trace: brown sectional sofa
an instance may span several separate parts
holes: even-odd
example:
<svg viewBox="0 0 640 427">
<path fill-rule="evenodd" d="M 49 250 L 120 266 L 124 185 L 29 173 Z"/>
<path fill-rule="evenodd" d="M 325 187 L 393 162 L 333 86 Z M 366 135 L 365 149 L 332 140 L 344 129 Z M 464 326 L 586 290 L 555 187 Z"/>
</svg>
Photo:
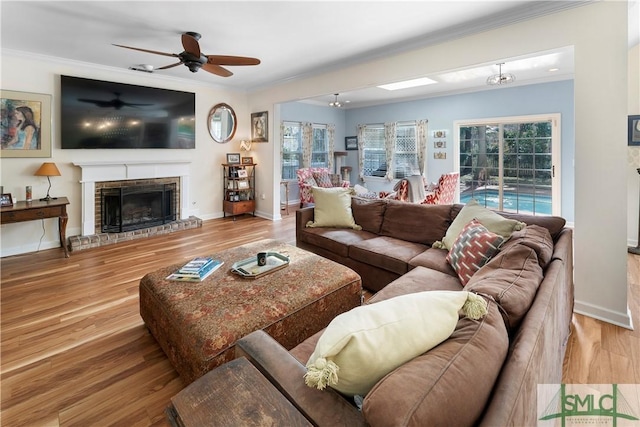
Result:
<svg viewBox="0 0 640 427">
<path fill-rule="evenodd" d="M 297 211 L 297 245 L 350 267 L 362 276 L 364 287 L 377 292 L 368 304 L 405 294 L 433 290 L 470 290 L 489 300 L 489 313 L 479 321 L 461 318 L 452 336 L 436 347 L 396 369 L 377 383 L 364 399 L 361 412 L 348 399 L 332 389 L 316 390 L 304 385 L 305 364 L 314 349 L 322 331 L 303 342 L 288 352 L 263 332 L 252 333 L 237 343 L 237 355 L 246 357 L 254 363 L 307 418 L 317 425 L 460 426 L 471 425 L 494 426 L 523 426 L 537 424 L 536 390 L 538 384 L 560 383 L 566 342 L 569 334 L 573 305 L 572 231 L 560 217 L 540 217 L 507 213 L 501 215 L 528 224 L 523 230 L 515 231 L 496 256 L 473 275 L 464 288 L 455 272 L 446 260 L 447 250 L 431 248 L 432 243 L 443 238 L 463 205 L 421 205 L 392 201 L 352 198 L 352 209 L 355 220 L 363 230 L 305 227 L 308 221 L 313 220 L 313 206 Z"/>
</svg>

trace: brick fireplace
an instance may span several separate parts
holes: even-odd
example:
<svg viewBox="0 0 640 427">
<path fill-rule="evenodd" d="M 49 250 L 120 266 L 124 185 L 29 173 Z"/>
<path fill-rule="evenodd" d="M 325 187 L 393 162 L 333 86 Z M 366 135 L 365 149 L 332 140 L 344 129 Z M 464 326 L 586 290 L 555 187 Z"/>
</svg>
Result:
<svg viewBox="0 0 640 427">
<path fill-rule="evenodd" d="M 143 161 L 117 162 L 93 162 L 73 163 L 81 168 L 82 204 L 82 235 L 68 238 L 72 250 L 94 247 L 145 236 L 201 226 L 201 220 L 188 216 L 189 202 L 189 185 L 190 161 Z M 125 201 L 123 209 L 133 216 L 127 221 L 127 227 L 117 230 L 113 227 L 105 229 L 102 224 L 103 200 L 103 190 L 113 195 L 116 188 L 120 196 L 123 188 L 126 195 L 133 191 L 136 195 L 129 200 L 139 202 L 154 199 L 134 192 L 148 190 L 159 186 L 169 188 L 172 200 L 150 201 L 150 206 L 139 205 L 133 206 Z M 173 203 L 172 220 L 159 223 L 149 219 L 146 224 L 140 225 L 128 226 L 133 221 L 146 221 L 150 212 L 157 208 L 158 203 Z M 165 197 L 163 189 L 161 197 Z M 111 217 L 115 216 L 112 209 Z M 162 215 L 166 216 L 164 210 Z"/>
</svg>

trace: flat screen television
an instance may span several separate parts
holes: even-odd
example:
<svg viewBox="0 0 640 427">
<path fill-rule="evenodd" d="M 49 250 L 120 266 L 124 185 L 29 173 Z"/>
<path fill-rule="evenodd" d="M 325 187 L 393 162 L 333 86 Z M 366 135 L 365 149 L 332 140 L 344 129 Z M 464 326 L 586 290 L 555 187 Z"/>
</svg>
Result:
<svg viewBox="0 0 640 427">
<path fill-rule="evenodd" d="M 82 78 L 62 75 L 61 80 L 61 149 L 195 149 L 195 97 L 194 93 Z"/>
</svg>

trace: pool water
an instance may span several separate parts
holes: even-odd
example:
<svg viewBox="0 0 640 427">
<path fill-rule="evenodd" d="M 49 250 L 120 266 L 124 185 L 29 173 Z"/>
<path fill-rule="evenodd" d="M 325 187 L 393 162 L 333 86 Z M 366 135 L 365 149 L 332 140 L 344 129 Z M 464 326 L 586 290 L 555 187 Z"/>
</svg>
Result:
<svg viewBox="0 0 640 427">
<path fill-rule="evenodd" d="M 506 191 L 504 193 L 503 210 L 524 213 L 532 213 L 546 215 L 552 215 L 552 204 L 550 196 L 540 195 L 533 196 L 532 194 L 510 192 Z M 472 197 L 482 205 L 492 209 L 499 209 L 499 199 L 497 190 L 478 190 L 472 194 L 466 194 L 461 196 L 461 203 L 466 204 Z"/>
</svg>

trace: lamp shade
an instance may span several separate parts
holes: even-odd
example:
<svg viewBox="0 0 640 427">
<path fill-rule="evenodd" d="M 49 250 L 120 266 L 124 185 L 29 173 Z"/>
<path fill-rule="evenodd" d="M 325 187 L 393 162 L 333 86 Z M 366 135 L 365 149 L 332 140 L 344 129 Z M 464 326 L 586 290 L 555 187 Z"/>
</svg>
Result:
<svg viewBox="0 0 640 427">
<path fill-rule="evenodd" d="M 55 163 L 51 162 L 44 162 L 39 169 L 35 172 L 34 176 L 61 176 L 61 174 L 57 167 Z"/>
</svg>

